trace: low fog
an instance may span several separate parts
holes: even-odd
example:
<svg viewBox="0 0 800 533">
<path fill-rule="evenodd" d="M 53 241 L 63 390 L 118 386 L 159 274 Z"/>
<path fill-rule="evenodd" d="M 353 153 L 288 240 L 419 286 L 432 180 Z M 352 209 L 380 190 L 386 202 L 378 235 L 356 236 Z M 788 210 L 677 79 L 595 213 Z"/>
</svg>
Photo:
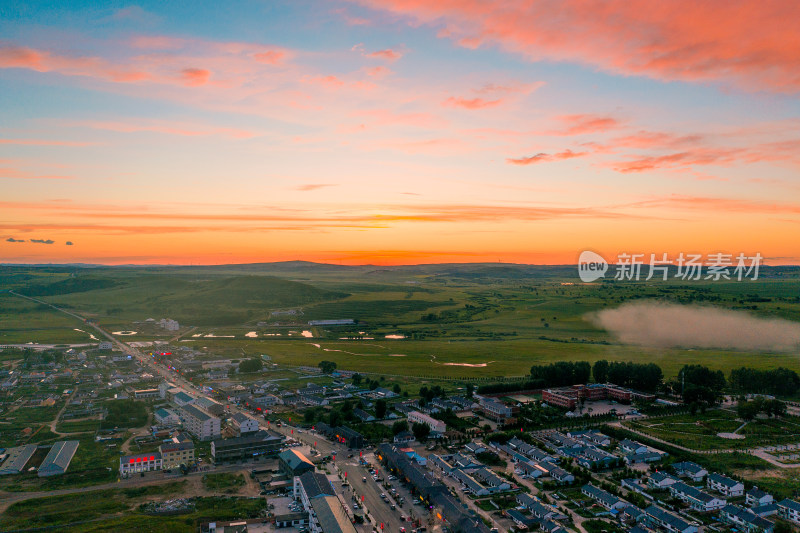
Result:
<svg viewBox="0 0 800 533">
<path fill-rule="evenodd" d="M 617 308 L 590 313 L 586 318 L 595 325 L 606 330 L 625 343 L 657 347 L 683 347 L 731 349 L 746 351 L 764 351 L 787 352 L 800 350 L 800 323 L 779 319 L 758 318 L 746 312 L 729 310 L 714 307 L 655 302 L 638 301 L 624 304 Z"/>
</svg>

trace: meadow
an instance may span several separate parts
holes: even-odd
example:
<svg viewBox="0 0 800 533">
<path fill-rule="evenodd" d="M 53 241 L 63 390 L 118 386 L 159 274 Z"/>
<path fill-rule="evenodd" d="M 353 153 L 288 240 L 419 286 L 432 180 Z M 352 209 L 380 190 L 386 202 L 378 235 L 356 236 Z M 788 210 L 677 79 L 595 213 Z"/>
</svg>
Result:
<svg viewBox="0 0 800 533">
<path fill-rule="evenodd" d="M 97 321 L 107 331 L 137 331 L 138 335 L 118 337 L 125 341 L 172 338 L 174 346 L 184 345 L 206 352 L 210 358 L 267 355 L 280 365 L 315 365 L 322 359 L 335 361 L 340 368 L 378 374 L 437 379 L 492 379 L 527 375 L 531 365 L 560 360 L 621 360 L 659 363 L 668 379 L 685 364 L 697 363 L 725 371 L 742 366 L 769 368 L 783 366 L 800 371 L 800 361 L 791 353 L 690 348 L 651 348 L 622 343 L 590 320 L 591 313 L 628 302 L 649 300 L 709 305 L 746 312 L 761 317 L 795 319 L 800 311 L 800 270 L 791 267 L 766 269 L 758 281 L 636 282 L 609 281 L 595 284 L 575 284 L 573 268 L 514 265 L 429 265 L 398 267 L 345 267 L 294 262 L 258 265 L 232 265 L 215 267 L 19 268 L 4 267 L 0 272 L 0 289 L 28 292 L 43 300 Z M 87 337 L 72 328 L 86 329 L 75 319 L 14 296 L 0 293 L 4 314 L 0 329 L 0 341 L 73 342 Z M 179 332 L 140 331 L 144 319 L 177 318 L 183 327 Z M 357 320 L 354 326 L 309 327 L 308 320 L 343 318 Z M 302 337 L 301 330 L 310 330 L 312 338 Z"/>
<path fill-rule="evenodd" d="M 744 424 L 732 410 L 716 409 L 703 414 L 670 416 L 671 417 L 653 417 L 645 420 L 624 422 L 623 425 L 669 442 L 695 450 L 747 449 L 759 446 L 798 442 L 800 438 L 800 418 L 792 416 L 769 419 L 757 419 L 749 422 L 738 432 L 745 437 L 741 439 L 729 439 L 717 436 L 718 433 L 732 433 Z"/>
</svg>

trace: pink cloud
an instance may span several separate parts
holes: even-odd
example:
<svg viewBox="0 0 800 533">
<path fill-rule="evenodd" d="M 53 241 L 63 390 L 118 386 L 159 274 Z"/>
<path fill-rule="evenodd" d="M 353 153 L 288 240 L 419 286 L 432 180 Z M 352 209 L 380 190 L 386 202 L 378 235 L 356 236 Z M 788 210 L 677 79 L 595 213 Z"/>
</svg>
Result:
<svg viewBox="0 0 800 533">
<path fill-rule="evenodd" d="M 559 117 L 560 121 L 565 124 L 566 129 L 554 133 L 561 135 L 579 135 L 603 132 L 620 127 L 622 123 L 617 119 L 612 117 L 587 114 L 577 114 L 575 115 L 567 115 Z"/>
<path fill-rule="evenodd" d="M 399 59 L 404 55 L 400 52 L 392 49 L 385 49 L 365 54 L 366 57 L 372 58 L 385 59 L 390 61 L 394 61 Z"/>
<path fill-rule="evenodd" d="M 507 163 L 517 165 L 527 165 L 545 162 L 559 161 L 586 156 L 589 152 L 574 152 L 568 149 L 562 152 L 552 154 L 540 153 L 528 157 L 512 158 L 506 159 Z"/>
<path fill-rule="evenodd" d="M 188 86 L 198 86 L 205 85 L 208 81 L 211 75 L 210 71 L 205 69 L 191 68 L 186 68 L 181 71 L 181 76 L 184 81 L 184 84 Z"/>
<path fill-rule="evenodd" d="M 336 186 L 333 184 L 326 184 L 306 184 L 295 187 L 295 190 L 302 191 L 304 192 L 317 190 L 323 188 Z"/>
<path fill-rule="evenodd" d="M 138 36 L 131 39 L 130 43 L 132 47 L 142 49 L 167 50 L 177 50 L 183 48 L 189 44 L 190 40 L 174 37 L 160 35 L 162 36 Z"/>
<path fill-rule="evenodd" d="M 452 107 L 460 107 L 465 109 L 474 110 L 500 105 L 503 101 L 502 99 L 491 100 L 475 97 L 477 98 L 448 97 L 441 105 Z"/>
<path fill-rule="evenodd" d="M 253 56 L 258 62 L 273 65 L 279 64 L 287 55 L 285 51 L 277 50 L 269 50 L 257 53 Z"/>
<path fill-rule="evenodd" d="M 392 73 L 392 70 L 386 67 L 382 66 L 377 66 L 375 67 L 371 67 L 364 69 L 368 76 L 379 78 L 379 77 L 383 77 Z"/>
<path fill-rule="evenodd" d="M 361 4 L 407 16 L 414 22 L 438 26 L 440 36 L 452 39 L 464 47 L 473 48 L 494 44 L 534 60 L 571 61 L 621 75 L 640 75 L 667 81 L 678 80 L 692 82 L 714 81 L 728 83 L 746 89 L 793 93 L 800 91 L 800 77 L 797 66 L 800 61 L 800 14 L 795 0 L 737 4 L 735 10 L 724 0 L 701 2 L 682 0 L 654 3 L 645 1 L 611 0 L 472 0 L 437 2 L 426 0 L 356 0 Z"/>
</svg>

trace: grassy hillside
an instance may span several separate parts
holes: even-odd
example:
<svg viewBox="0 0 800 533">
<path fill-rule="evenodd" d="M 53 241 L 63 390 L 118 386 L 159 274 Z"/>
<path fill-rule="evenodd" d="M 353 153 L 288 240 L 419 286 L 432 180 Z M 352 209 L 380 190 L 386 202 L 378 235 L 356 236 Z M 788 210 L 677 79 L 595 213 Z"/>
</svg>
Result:
<svg viewBox="0 0 800 533">
<path fill-rule="evenodd" d="M 161 275 L 137 275 L 129 277 L 117 277 L 113 286 L 101 290 L 48 296 L 47 301 L 102 319 L 110 318 L 123 322 L 139 321 L 149 317 L 170 317 L 184 324 L 197 325 L 228 325 L 266 318 L 269 309 L 299 306 L 346 297 L 346 293 L 325 290 L 303 283 L 267 276 L 246 276 L 203 279 Z"/>
</svg>

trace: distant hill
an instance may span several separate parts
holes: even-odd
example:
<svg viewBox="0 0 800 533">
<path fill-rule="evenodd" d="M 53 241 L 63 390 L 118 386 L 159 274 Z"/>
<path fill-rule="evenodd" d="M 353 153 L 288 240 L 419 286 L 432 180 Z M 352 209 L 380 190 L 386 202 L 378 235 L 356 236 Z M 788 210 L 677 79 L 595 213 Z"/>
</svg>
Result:
<svg viewBox="0 0 800 533">
<path fill-rule="evenodd" d="M 334 300 L 346 297 L 347 293 L 321 289 L 308 284 L 270 276 L 243 275 L 231 277 L 213 277 L 209 279 L 189 279 L 179 276 L 137 273 L 129 276 L 118 276 L 109 280 L 112 286 L 99 290 L 80 292 L 57 292 L 67 281 L 80 284 L 82 276 L 42 286 L 29 287 L 27 291 L 54 297 L 49 300 L 102 316 L 107 314 L 139 320 L 152 316 L 173 318 L 182 323 L 194 325 L 223 325 L 238 324 L 261 317 L 265 317 L 269 309 L 293 307 Z"/>
</svg>

